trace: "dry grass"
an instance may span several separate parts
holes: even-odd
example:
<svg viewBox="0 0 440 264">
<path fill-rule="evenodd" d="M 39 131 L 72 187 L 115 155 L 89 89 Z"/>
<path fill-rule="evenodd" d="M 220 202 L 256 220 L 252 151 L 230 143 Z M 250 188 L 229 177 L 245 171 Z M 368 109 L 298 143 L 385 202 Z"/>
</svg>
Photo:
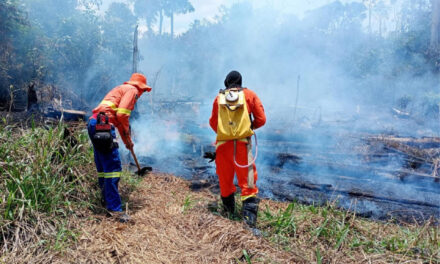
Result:
<svg viewBox="0 0 440 264">
<path fill-rule="evenodd" d="M 266 240 L 256 237 L 239 222 L 230 220 L 207 210 L 207 203 L 217 198 L 208 192 L 191 192 L 188 186 L 188 182 L 170 175 L 152 174 L 145 179 L 137 192 L 133 193 L 130 199 L 133 206 L 130 210 L 133 221 L 129 224 L 122 224 L 107 218 L 102 218 L 98 221 L 93 220 L 82 223 L 82 235 L 76 245 L 57 260 L 61 262 L 82 263 L 88 262 L 95 263 L 232 263 L 245 261 L 243 249 L 257 263 L 296 263 L 303 258 L 293 253 L 279 250 Z"/>
<path fill-rule="evenodd" d="M 131 194 L 129 212 L 133 219 L 131 224 L 122 224 L 112 219 L 100 217 L 81 222 L 81 236 L 75 245 L 56 258 L 54 262 L 87 263 L 439 263 L 439 251 L 427 246 L 423 250 L 422 245 L 439 243 L 438 228 L 427 224 L 421 227 L 399 225 L 366 220 L 345 212 L 338 211 L 332 207 L 317 207 L 295 204 L 290 214 L 285 213 L 291 204 L 267 200 L 263 200 L 260 208 L 259 227 L 264 233 L 263 237 L 257 238 L 238 221 L 231 220 L 207 209 L 208 203 L 218 200 L 217 196 L 207 191 L 195 192 L 190 190 L 189 183 L 172 175 L 152 174 L 145 178 L 137 191 Z M 405 247 L 391 249 L 393 238 L 399 238 L 408 242 Z M 289 228 L 286 221 L 290 216 L 293 220 L 295 228 Z M 432 251 L 422 253 L 416 250 Z M 338 232 L 346 235 L 339 237 Z"/>
</svg>

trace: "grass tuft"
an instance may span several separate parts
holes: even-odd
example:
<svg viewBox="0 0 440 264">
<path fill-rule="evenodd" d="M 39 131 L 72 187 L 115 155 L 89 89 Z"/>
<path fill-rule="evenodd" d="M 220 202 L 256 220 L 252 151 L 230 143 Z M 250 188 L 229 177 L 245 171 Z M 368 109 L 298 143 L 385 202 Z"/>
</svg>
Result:
<svg viewBox="0 0 440 264">
<path fill-rule="evenodd" d="M 270 241 L 284 250 L 289 251 L 301 249 L 305 252 L 316 257 L 316 262 L 320 263 L 328 259 L 338 259 L 339 255 L 363 256 L 367 254 L 376 255 L 383 255 L 384 260 L 392 257 L 399 260 L 412 259 L 418 259 L 428 263 L 440 263 L 439 225 L 434 225 L 428 220 L 424 226 L 418 226 L 406 224 L 399 225 L 389 222 L 377 222 L 357 217 L 349 212 L 338 210 L 334 203 L 325 206 L 303 205 L 295 202 L 285 205 L 281 203 L 269 202 L 264 204 L 266 208 L 259 213 L 258 226 Z M 313 251 L 312 245 L 317 245 Z M 275 208 L 273 204 L 279 205 Z"/>
<path fill-rule="evenodd" d="M 77 234 L 74 232 L 68 219 L 88 209 L 95 207 L 99 199 L 93 162 L 93 153 L 89 144 L 87 134 L 79 129 L 73 132 L 61 123 L 52 127 L 37 127 L 33 125 L 27 130 L 14 125 L 9 125 L 5 122 L 0 127 L 0 191 L 0 255 L 5 255 L 11 252 L 16 252 L 35 242 L 36 246 L 31 248 L 40 253 L 49 250 L 61 250 L 77 238 Z"/>
</svg>

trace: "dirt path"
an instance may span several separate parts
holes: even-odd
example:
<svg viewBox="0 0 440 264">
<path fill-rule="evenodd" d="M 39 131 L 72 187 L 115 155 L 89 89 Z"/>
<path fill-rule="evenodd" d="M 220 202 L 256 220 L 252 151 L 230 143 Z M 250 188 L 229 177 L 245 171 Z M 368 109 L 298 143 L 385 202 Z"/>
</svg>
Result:
<svg viewBox="0 0 440 264">
<path fill-rule="evenodd" d="M 210 212 L 207 208 L 208 203 L 216 200 L 216 196 L 207 191 L 195 192 L 190 190 L 188 182 L 170 175 L 158 174 L 151 174 L 144 179 L 139 190 L 135 191 L 129 199 L 133 209 L 129 213 L 134 221 L 126 225 L 100 215 L 99 220 L 87 220 L 82 223 L 82 233 L 77 244 L 60 257 L 60 262 L 81 263 L 247 263 L 242 250 L 251 256 L 252 263 L 300 263 L 300 257 L 275 248 L 266 240 L 253 236 L 250 231 L 246 230 L 240 222 L 230 220 Z"/>
</svg>

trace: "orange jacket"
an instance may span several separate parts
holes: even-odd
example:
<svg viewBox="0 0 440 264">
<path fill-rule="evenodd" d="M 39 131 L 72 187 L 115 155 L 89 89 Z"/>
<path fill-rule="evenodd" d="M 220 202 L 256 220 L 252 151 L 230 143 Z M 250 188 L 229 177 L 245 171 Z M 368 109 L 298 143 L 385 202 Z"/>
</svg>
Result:
<svg viewBox="0 0 440 264">
<path fill-rule="evenodd" d="M 124 84 L 114 88 L 105 96 L 103 100 L 93 111 L 94 115 L 100 112 L 105 112 L 109 118 L 109 122 L 113 124 L 118 130 L 125 145 L 132 142 L 130 134 L 129 118 L 132 110 L 133 110 L 137 99 L 142 95 L 143 91 L 130 84 Z"/>
<path fill-rule="evenodd" d="M 252 123 L 254 130 L 264 125 L 266 121 L 266 117 L 263 106 L 261 102 L 256 93 L 251 90 L 247 88 L 243 88 L 243 93 L 244 91 L 247 107 L 249 114 L 252 114 L 254 119 Z M 212 112 L 209 122 L 212 129 L 217 133 L 218 119 L 218 95 L 214 100 Z"/>
</svg>

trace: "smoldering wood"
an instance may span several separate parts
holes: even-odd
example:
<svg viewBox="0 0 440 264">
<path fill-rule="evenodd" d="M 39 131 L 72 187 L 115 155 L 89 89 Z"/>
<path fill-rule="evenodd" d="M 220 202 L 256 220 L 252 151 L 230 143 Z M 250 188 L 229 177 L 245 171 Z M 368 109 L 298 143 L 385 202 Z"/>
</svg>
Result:
<svg viewBox="0 0 440 264">
<path fill-rule="evenodd" d="M 436 137 L 415 138 L 404 137 L 388 136 L 382 135 L 384 136 L 369 136 L 369 139 L 372 140 L 382 141 L 386 140 L 391 141 L 413 145 L 422 148 L 440 147 L 440 138 Z M 425 144 L 429 144 L 426 147 Z"/>
<path fill-rule="evenodd" d="M 430 164 L 432 170 L 431 177 L 436 179 L 434 180 L 438 182 L 440 177 L 438 172 L 439 168 L 440 152 L 440 138 L 435 137 L 429 138 L 413 139 L 415 138 L 403 138 L 386 136 L 381 136 L 377 137 L 370 137 L 369 140 L 382 142 L 389 150 L 404 154 L 408 157 L 408 162 L 412 168 L 416 168 L 420 166 L 424 163 Z"/>
<path fill-rule="evenodd" d="M 356 174 L 366 173 L 375 175 L 379 176 L 385 174 L 387 174 L 396 179 L 400 179 L 401 180 L 403 176 L 424 179 L 437 179 L 437 177 L 430 174 L 419 172 L 415 170 L 410 170 L 402 168 L 398 170 L 389 169 L 382 167 L 363 165 L 348 164 L 341 162 L 334 161 L 327 159 L 321 159 L 315 158 L 303 161 L 305 165 L 309 166 L 313 166 L 317 168 L 325 168 L 330 170 L 347 171 L 351 171 Z M 280 162 L 275 164 L 277 169 L 286 169 L 284 166 L 285 164 L 290 162 L 294 164 L 299 164 L 300 160 L 304 160 L 304 158 L 297 154 L 289 154 L 293 157 L 299 157 L 292 160 L 281 158 L 287 155 L 286 153 L 282 153 L 281 157 Z"/>
<path fill-rule="evenodd" d="M 397 176 L 396 177 L 396 172 L 382 173 L 372 172 L 367 175 L 368 171 L 348 170 L 342 170 L 334 171 L 328 170 L 324 167 L 316 167 L 316 170 L 320 177 L 324 179 L 328 178 L 336 181 L 340 180 L 340 181 L 352 186 L 379 183 L 387 184 L 400 183 L 401 179 Z M 282 179 L 290 181 L 294 184 L 296 180 L 301 183 L 303 182 L 298 175 L 299 174 L 305 178 L 311 178 L 312 174 L 315 174 L 314 170 L 308 173 L 303 172 L 299 173 L 299 170 L 294 168 L 287 168 L 285 167 L 281 169 L 277 166 L 269 167 L 270 171 L 277 173 L 283 172 L 284 177 L 278 177 Z M 416 182 L 414 185 L 413 188 L 425 192 L 437 193 L 440 190 L 434 186 L 428 187 L 423 183 Z M 426 181 L 426 177 L 421 179 Z M 414 178 L 417 182 L 417 177 Z"/>
<path fill-rule="evenodd" d="M 59 110 L 51 108 L 48 108 L 46 112 L 45 111 L 45 116 L 50 118 L 59 119 L 63 118 L 64 121 L 74 121 L 85 120 L 86 112 L 82 111 L 75 110 L 63 109 Z"/>
<path fill-rule="evenodd" d="M 397 199 L 389 197 L 381 196 L 376 195 L 372 193 L 369 193 L 360 189 L 355 188 L 351 189 L 342 189 L 334 187 L 330 184 L 319 184 L 306 182 L 298 180 L 299 181 L 293 181 L 289 183 L 300 188 L 319 191 L 336 193 L 355 197 L 362 198 L 366 198 L 385 201 L 398 203 L 403 204 L 417 205 L 435 208 L 440 208 L 440 204 L 434 204 L 415 200 L 407 199 Z"/>
<path fill-rule="evenodd" d="M 397 171 L 396 170 L 379 167 L 373 166 L 362 165 L 346 164 L 341 162 L 329 161 L 320 161 L 314 160 L 316 161 L 308 161 L 309 164 L 321 166 L 326 167 L 330 169 L 347 170 L 353 170 L 359 173 L 364 172 L 371 172 L 376 174 L 381 172 L 393 174 L 394 173 L 403 174 L 414 177 L 421 178 L 430 178 L 434 179 L 435 177 L 430 174 L 420 173 L 420 172 L 404 169 L 402 168 Z"/>
<path fill-rule="evenodd" d="M 403 111 L 393 107 L 392 109 L 391 107 L 391 110 L 395 116 L 396 116 L 400 118 L 407 119 L 411 117 L 411 114 L 408 112 Z"/>
<path fill-rule="evenodd" d="M 393 202 L 402 204 L 415 205 L 436 208 L 440 209 L 440 205 L 438 204 L 433 204 L 426 202 L 408 199 L 394 199 L 389 197 L 379 196 L 369 193 L 364 192 L 361 190 L 356 189 L 350 190 L 344 190 L 332 189 L 333 192 L 344 193 L 349 194 L 347 195 L 363 198 L 369 198 L 373 199 L 378 200 Z"/>
<path fill-rule="evenodd" d="M 413 139 L 407 138 L 384 137 L 372 137 L 368 140 L 374 140 L 379 141 L 385 144 L 389 149 L 400 152 L 409 156 L 428 162 L 432 163 L 436 158 L 440 157 L 440 139 L 438 138 Z"/>
<path fill-rule="evenodd" d="M 60 89 L 59 87 L 52 85 L 45 85 L 41 87 L 36 87 L 39 85 L 35 83 L 31 83 L 24 89 L 17 89 L 11 90 L 11 100 L 10 109 L 13 111 L 25 113 L 26 118 L 39 118 L 47 119 L 45 118 L 60 119 L 62 116 L 64 121 L 74 121 L 85 120 L 86 112 L 82 110 L 87 104 L 73 92 Z M 75 107 L 81 108 L 76 110 Z"/>
<path fill-rule="evenodd" d="M 291 153 L 278 153 L 277 156 L 277 160 L 278 158 L 279 162 L 278 166 L 283 167 L 286 162 L 291 162 L 297 164 L 301 161 L 301 157 L 295 154 Z"/>
</svg>

